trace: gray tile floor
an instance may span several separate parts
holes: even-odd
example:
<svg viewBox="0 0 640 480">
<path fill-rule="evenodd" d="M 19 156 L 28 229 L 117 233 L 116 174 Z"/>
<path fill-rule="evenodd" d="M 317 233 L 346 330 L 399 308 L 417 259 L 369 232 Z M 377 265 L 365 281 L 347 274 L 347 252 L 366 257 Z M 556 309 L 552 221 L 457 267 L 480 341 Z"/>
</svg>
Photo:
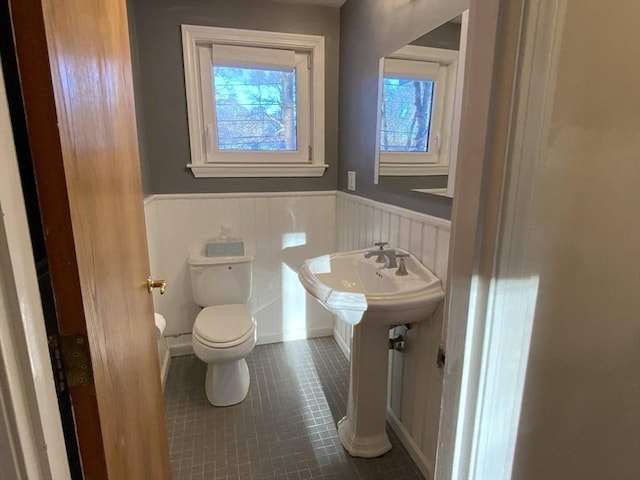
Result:
<svg viewBox="0 0 640 480">
<path fill-rule="evenodd" d="M 383 456 L 373 459 L 352 458 L 344 451 L 337 436 L 336 423 L 345 413 L 349 377 L 348 364 L 332 337 L 257 346 L 247 360 L 251 376 L 251 386 L 247 399 L 239 405 L 222 408 L 212 407 L 207 401 L 204 391 L 205 365 L 194 356 L 178 357 L 172 359 L 165 390 L 166 410 L 171 462 L 174 480 L 269 480 L 330 479 L 397 480 L 420 479 L 424 478 L 394 433 L 388 428 L 393 449 Z"/>
</svg>

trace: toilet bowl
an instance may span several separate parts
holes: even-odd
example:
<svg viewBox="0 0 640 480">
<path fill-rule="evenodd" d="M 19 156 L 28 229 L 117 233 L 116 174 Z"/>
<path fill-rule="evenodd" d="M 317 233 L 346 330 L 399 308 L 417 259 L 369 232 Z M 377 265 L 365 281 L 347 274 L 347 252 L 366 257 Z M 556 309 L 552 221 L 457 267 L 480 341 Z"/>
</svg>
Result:
<svg viewBox="0 0 640 480">
<path fill-rule="evenodd" d="M 254 348 L 256 341 L 256 323 L 244 304 L 226 305 L 205 307 L 197 317 L 193 327 L 192 340 L 195 355 L 208 365 L 205 382 L 205 390 L 208 401 L 215 406 L 230 406 L 241 402 L 246 398 L 250 383 L 250 377 L 248 368 L 245 358 Z"/>
<path fill-rule="evenodd" d="M 250 296 L 251 288 L 251 267 L 252 257 L 208 257 L 192 253 L 189 260 L 193 297 L 197 304 L 203 308 L 195 319 L 192 334 L 192 344 L 195 355 L 208 365 L 205 381 L 205 391 L 208 401 L 215 406 L 229 406 L 242 402 L 247 396 L 250 383 L 250 374 L 245 358 L 250 354 L 256 343 L 256 323 L 246 304 Z"/>
</svg>

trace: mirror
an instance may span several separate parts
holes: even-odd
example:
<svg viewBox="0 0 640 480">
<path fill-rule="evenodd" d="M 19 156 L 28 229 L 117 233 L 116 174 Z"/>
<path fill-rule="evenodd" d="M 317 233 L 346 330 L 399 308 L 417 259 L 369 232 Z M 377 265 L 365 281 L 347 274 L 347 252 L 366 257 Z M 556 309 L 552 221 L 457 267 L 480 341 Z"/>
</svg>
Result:
<svg viewBox="0 0 640 480">
<path fill-rule="evenodd" d="M 394 191 L 427 193 L 452 197 L 458 146 L 464 71 L 468 14 L 467 10 L 454 18 L 381 59 L 379 73 L 376 165 L 374 182 Z"/>
</svg>

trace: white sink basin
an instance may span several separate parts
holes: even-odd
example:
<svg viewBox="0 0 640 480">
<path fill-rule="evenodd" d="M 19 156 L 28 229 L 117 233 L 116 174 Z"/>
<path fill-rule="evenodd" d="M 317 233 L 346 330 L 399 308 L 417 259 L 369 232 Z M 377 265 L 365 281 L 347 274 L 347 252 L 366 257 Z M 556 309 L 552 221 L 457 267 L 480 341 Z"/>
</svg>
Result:
<svg viewBox="0 0 640 480">
<path fill-rule="evenodd" d="M 299 271 L 299 279 L 306 290 L 330 311 L 344 321 L 354 325 L 360 323 L 366 315 L 367 322 L 381 322 L 389 326 L 419 322 L 429 318 L 444 295 L 440 280 L 426 267 L 411 255 L 406 260 L 407 276 L 397 276 L 395 268 L 381 268 L 382 264 L 375 262 L 375 255 L 368 259 L 364 257 L 365 249 L 321 256 L 305 261 Z M 393 249 L 398 253 L 409 253 L 400 249 Z"/>
<path fill-rule="evenodd" d="M 422 322 L 431 317 L 444 295 L 440 280 L 412 255 L 405 259 L 408 276 L 396 276 L 397 268 L 380 268 L 384 265 L 376 262 L 376 254 L 369 258 L 365 258 L 365 250 L 330 254 L 305 261 L 299 271 L 299 279 L 306 290 L 331 312 L 344 321 L 354 325 L 351 344 L 350 381 L 346 415 L 338 422 L 338 434 L 344 448 L 353 456 L 369 458 L 384 454 L 392 448 L 386 433 L 387 389 L 389 330 L 391 326 Z M 393 249 L 398 253 L 409 253 L 400 249 Z"/>
</svg>

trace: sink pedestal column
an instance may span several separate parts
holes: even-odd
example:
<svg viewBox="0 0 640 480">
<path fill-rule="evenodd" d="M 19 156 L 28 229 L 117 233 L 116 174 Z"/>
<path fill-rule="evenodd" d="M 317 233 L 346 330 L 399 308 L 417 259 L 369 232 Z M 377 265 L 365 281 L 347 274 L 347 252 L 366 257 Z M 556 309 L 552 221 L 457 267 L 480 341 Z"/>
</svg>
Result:
<svg viewBox="0 0 640 480">
<path fill-rule="evenodd" d="M 363 327 L 363 322 L 354 326 L 351 351 L 350 372 L 350 382 L 346 415 L 338 423 L 338 435 L 345 449 L 351 456 L 370 458 L 382 455 L 392 448 L 386 432 L 387 383 L 388 369 L 388 348 L 389 326 L 372 322 Z"/>
</svg>

